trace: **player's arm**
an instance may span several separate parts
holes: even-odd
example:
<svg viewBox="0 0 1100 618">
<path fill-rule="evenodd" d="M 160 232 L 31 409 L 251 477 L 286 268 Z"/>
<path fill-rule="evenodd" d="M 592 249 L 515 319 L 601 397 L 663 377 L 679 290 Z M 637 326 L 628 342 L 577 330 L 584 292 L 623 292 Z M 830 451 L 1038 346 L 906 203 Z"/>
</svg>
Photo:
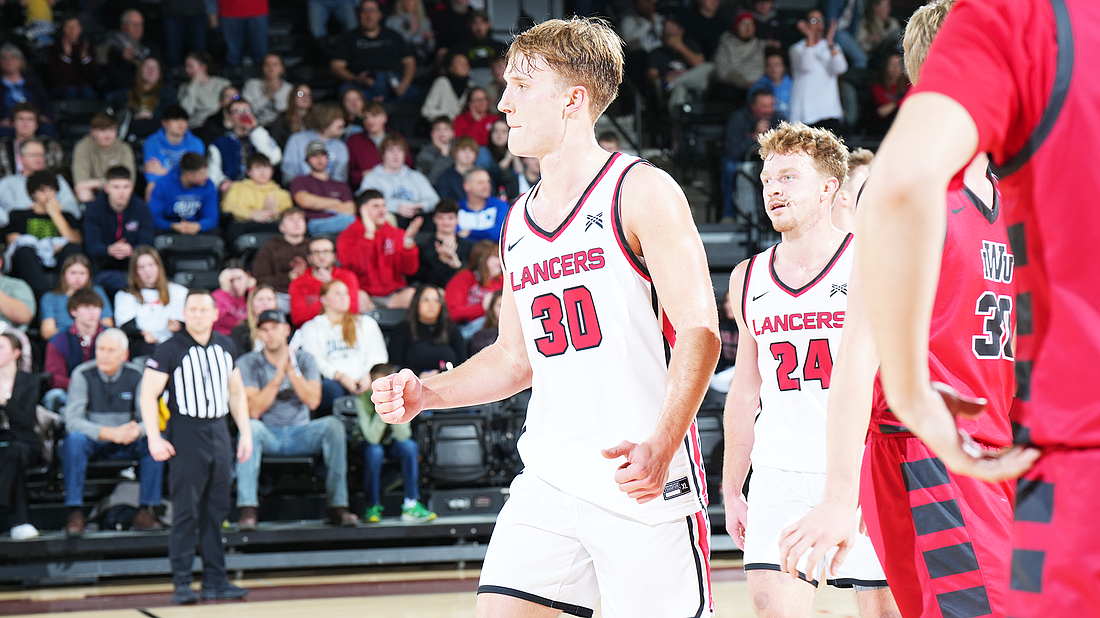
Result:
<svg viewBox="0 0 1100 618">
<path fill-rule="evenodd" d="M 881 377 L 891 411 L 935 452 L 951 470 L 990 481 L 1018 476 L 1032 464 L 1038 453 L 1015 450 L 998 459 L 973 457 L 965 452 L 951 412 L 929 382 L 928 347 L 931 315 L 938 278 L 945 227 L 945 198 L 950 180 L 971 161 L 978 147 L 978 128 L 963 106 L 943 94 L 927 92 L 914 95 L 902 107 L 875 159 L 875 171 L 868 180 L 857 216 L 857 231 L 862 240 L 861 258 L 867 310 L 881 359 Z"/>
<path fill-rule="evenodd" d="M 461 407 L 504 399 L 531 385 L 531 369 L 521 328 L 517 306 L 510 286 L 506 284 L 503 289 L 498 340 L 451 371 L 440 373 L 422 381 L 407 369 L 393 375 L 377 379 L 372 384 L 372 399 L 380 416 L 388 423 L 407 423 L 422 410 Z M 506 270 L 503 280 L 510 281 Z"/>
<path fill-rule="evenodd" d="M 744 547 L 745 524 L 747 520 L 747 506 L 742 495 L 742 489 L 750 467 L 750 457 L 754 442 L 754 429 L 756 413 L 760 403 L 760 392 L 762 384 L 758 361 L 758 346 L 752 331 L 747 327 L 741 312 L 745 279 L 748 269 L 748 260 L 739 264 L 731 274 L 729 287 L 731 304 L 735 309 L 735 319 L 740 334 L 733 376 L 724 409 L 723 502 L 726 512 L 726 531 L 740 548 Z"/>
<path fill-rule="evenodd" d="M 139 400 L 141 415 L 150 453 L 156 461 L 164 461 L 175 454 L 174 447 L 160 434 L 160 417 L 159 398 L 168 384 L 168 374 L 146 367 L 142 376 Z"/>
<path fill-rule="evenodd" d="M 865 437 L 869 421 L 875 375 L 878 363 L 872 331 L 866 313 L 857 251 L 849 281 L 842 336 L 831 375 L 828 397 L 826 425 L 826 478 L 822 501 L 800 520 L 782 532 L 780 538 L 780 567 L 797 579 L 797 565 L 802 555 L 812 547 L 807 564 L 815 564 L 834 546 L 841 547 L 833 559 L 834 573 L 850 550 L 855 531 L 855 514 L 859 501 L 860 470 Z"/>
<path fill-rule="evenodd" d="M 720 352 L 716 305 L 704 249 L 683 191 L 664 171 L 638 164 L 628 172 L 620 202 L 622 222 L 628 245 L 635 254 L 644 257 L 658 298 L 677 336 L 670 360 L 662 408 L 654 431 L 641 445 L 625 442 L 604 451 L 604 457 L 615 458 L 625 456 L 628 462 L 616 472 L 615 479 L 621 490 L 642 503 L 662 496 L 670 462 L 682 443 L 706 392 Z"/>
</svg>

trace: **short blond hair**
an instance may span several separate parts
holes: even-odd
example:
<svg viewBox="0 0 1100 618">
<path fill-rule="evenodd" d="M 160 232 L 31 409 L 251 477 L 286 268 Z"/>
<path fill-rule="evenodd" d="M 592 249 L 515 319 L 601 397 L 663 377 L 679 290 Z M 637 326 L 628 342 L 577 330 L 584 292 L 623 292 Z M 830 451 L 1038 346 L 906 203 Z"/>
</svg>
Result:
<svg viewBox="0 0 1100 618">
<path fill-rule="evenodd" d="M 619 86 L 623 80 L 624 43 L 608 22 L 601 18 L 575 17 L 567 20 L 554 19 L 543 22 L 516 36 L 508 50 L 506 60 L 512 66 L 522 55 L 523 71 L 530 72 L 536 59 L 543 59 L 566 86 L 580 85 L 586 89 L 590 98 L 590 110 L 593 121 L 600 116 L 617 96 Z"/>
<path fill-rule="evenodd" d="M 920 71 L 926 59 L 933 40 L 943 24 L 955 0 L 933 0 L 927 4 L 919 8 L 910 18 L 906 25 L 903 40 L 903 50 L 905 65 L 910 81 L 915 84 L 919 78 Z"/>
<path fill-rule="evenodd" d="M 813 159 L 815 169 L 824 176 L 836 178 L 841 185 L 847 180 L 850 154 L 842 139 L 825 129 L 808 126 L 800 122 L 791 123 L 784 121 L 776 127 L 759 136 L 760 156 L 763 161 L 773 155 L 788 155 L 804 153 Z"/>
</svg>

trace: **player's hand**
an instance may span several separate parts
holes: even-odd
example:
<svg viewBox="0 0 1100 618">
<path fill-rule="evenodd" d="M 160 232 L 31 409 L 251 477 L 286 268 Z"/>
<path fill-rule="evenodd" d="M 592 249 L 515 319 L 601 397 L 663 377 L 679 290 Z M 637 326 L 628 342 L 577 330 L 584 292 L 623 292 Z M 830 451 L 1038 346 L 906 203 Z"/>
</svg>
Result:
<svg viewBox="0 0 1100 618">
<path fill-rule="evenodd" d="M 1029 469 L 1041 455 L 1040 451 L 1034 448 L 1014 447 L 998 453 L 984 450 L 972 441 L 966 433 L 958 429 L 955 417 L 974 418 L 981 414 L 986 400 L 966 398 L 948 385 L 934 382 L 930 384 L 918 401 L 911 404 L 891 405 L 891 409 L 903 423 L 929 447 L 952 472 L 974 477 L 989 482 L 995 482 L 1018 477 Z"/>
<path fill-rule="evenodd" d="M 671 454 L 667 455 L 657 452 L 656 448 L 648 442 L 637 444 L 625 440 L 617 446 L 601 450 L 601 454 L 608 460 L 626 456 L 626 460 L 615 473 L 613 478 L 621 490 L 641 504 L 648 502 L 663 495 L 664 486 L 667 480 Z"/>
<path fill-rule="evenodd" d="M 162 462 L 167 460 L 176 454 L 175 450 L 172 444 L 161 437 L 154 438 L 150 436 L 147 443 L 150 454 L 155 461 Z"/>
<path fill-rule="evenodd" d="M 744 550 L 747 525 L 747 513 L 748 507 L 743 497 L 739 494 L 734 496 L 725 496 L 724 503 L 724 507 L 726 519 L 725 529 L 736 545 L 739 549 Z"/>
<path fill-rule="evenodd" d="M 831 563 L 831 570 L 835 573 L 853 546 L 855 539 L 855 512 L 850 508 L 826 499 L 820 503 L 796 523 L 781 531 L 779 539 L 779 555 L 780 569 L 790 574 L 793 579 L 798 579 L 798 563 L 803 555 L 810 551 L 806 564 L 807 570 L 812 570 L 831 548 L 835 547 L 839 548 Z"/>
<path fill-rule="evenodd" d="M 253 450 L 253 443 L 251 434 L 245 435 L 241 434 L 239 438 L 237 452 L 237 460 L 241 463 L 247 462 L 251 457 Z"/>
<path fill-rule="evenodd" d="M 377 379 L 371 384 L 372 392 L 371 399 L 377 411 L 384 421 L 391 424 L 399 424 L 411 421 L 422 409 L 422 382 L 411 370 L 406 368 L 397 373 Z"/>
</svg>

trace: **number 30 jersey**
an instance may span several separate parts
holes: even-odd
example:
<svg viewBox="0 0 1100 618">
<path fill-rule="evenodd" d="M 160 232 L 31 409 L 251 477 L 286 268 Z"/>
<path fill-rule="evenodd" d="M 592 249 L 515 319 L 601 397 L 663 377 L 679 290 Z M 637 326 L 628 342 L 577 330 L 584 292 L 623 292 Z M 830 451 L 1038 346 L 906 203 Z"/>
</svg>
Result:
<svg viewBox="0 0 1100 618">
<path fill-rule="evenodd" d="M 624 459 L 606 460 L 600 450 L 616 446 L 624 440 L 639 444 L 651 436 L 660 416 L 667 379 L 666 346 L 674 344 L 674 334 L 660 308 L 644 260 L 632 254 L 622 228 L 618 202 L 624 178 L 631 167 L 646 162 L 617 152 L 611 156 L 565 220 L 552 232 L 539 227 L 529 213 L 529 202 L 541 183 L 519 198 L 507 216 L 500 240 L 506 282 L 515 298 L 532 373 L 532 395 L 518 448 L 527 471 L 561 490 L 622 515 L 650 524 L 671 521 L 698 512 L 705 507 L 706 489 L 695 422 L 672 461 L 662 497 L 640 505 L 620 490 L 613 476 Z"/>
<path fill-rule="evenodd" d="M 815 278 L 798 289 L 790 288 L 775 273 L 774 264 L 776 245 L 750 259 L 743 288 L 741 309 L 745 323 L 758 348 L 758 366 L 762 382 L 760 390 L 760 410 L 755 426 L 755 436 L 751 459 L 753 464 L 793 471 L 825 473 L 825 420 L 833 360 L 839 348 L 847 302 L 847 288 L 852 265 L 851 234 L 847 234 L 831 259 Z"/>
</svg>

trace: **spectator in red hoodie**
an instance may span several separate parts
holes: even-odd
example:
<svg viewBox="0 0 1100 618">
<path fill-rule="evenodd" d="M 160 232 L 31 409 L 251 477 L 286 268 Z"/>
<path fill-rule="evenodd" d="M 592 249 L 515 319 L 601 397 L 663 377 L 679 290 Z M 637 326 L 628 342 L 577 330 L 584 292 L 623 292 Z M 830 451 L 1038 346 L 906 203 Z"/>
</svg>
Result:
<svg viewBox="0 0 1100 618">
<path fill-rule="evenodd" d="M 451 319 L 461 327 L 464 338 L 468 339 L 482 327 L 493 292 L 503 289 L 503 281 L 498 244 L 489 240 L 482 240 L 476 244 L 471 251 L 468 266 L 456 274 L 446 286 L 446 302 Z"/>
<path fill-rule="evenodd" d="M 320 291 L 323 284 L 333 279 L 339 279 L 347 285 L 350 297 L 349 311 L 354 314 L 359 313 L 359 290 L 358 279 L 353 272 L 335 266 L 335 246 L 328 237 L 319 237 L 310 241 L 308 257 L 309 269 L 290 283 L 289 289 L 291 308 L 291 320 L 295 327 L 299 327 L 303 324 L 321 313 Z"/>
<path fill-rule="evenodd" d="M 359 219 L 341 232 L 337 239 L 337 256 L 341 264 L 357 276 L 360 289 L 360 305 L 365 309 L 380 307 L 406 309 L 416 289 L 408 286 L 406 277 L 416 274 L 419 268 L 419 250 L 414 241 L 423 221 L 422 217 L 413 218 L 406 230 L 395 227 L 387 219 L 386 202 L 382 193 L 373 189 L 367 189 L 358 196 Z"/>
</svg>

